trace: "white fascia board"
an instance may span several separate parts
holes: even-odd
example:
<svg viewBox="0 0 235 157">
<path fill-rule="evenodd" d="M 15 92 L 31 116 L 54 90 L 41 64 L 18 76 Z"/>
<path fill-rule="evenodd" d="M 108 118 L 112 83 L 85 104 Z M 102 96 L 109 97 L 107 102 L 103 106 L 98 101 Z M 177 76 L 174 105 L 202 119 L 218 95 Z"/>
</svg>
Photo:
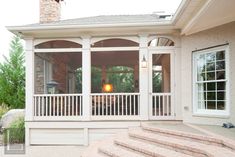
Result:
<svg viewBox="0 0 235 157">
<path fill-rule="evenodd" d="M 186 8 L 190 2 L 190 0 L 182 0 L 180 4 L 173 17 L 171 20 L 172 22 L 172 24 L 176 24 L 177 22 L 180 18 Z"/>
<path fill-rule="evenodd" d="M 145 27 L 152 26 L 159 26 L 170 25 L 173 23 L 170 21 L 160 21 L 156 22 L 152 22 L 134 23 L 128 23 L 110 24 L 100 24 L 82 25 L 53 25 L 29 26 L 9 26 L 5 27 L 10 31 L 12 32 L 19 31 L 25 31 L 42 30 L 51 30 L 51 29 L 55 30 L 64 29 L 78 29 L 97 28 L 101 28 L 124 27 L 140 27 L 147 26 Z"/>
</svg>

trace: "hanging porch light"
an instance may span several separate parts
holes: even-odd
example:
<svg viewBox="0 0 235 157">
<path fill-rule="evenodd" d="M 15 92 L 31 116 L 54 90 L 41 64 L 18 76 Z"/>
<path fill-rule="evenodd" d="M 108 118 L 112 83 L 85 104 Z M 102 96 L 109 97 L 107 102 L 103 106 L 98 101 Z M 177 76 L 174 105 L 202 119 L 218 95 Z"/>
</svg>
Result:
<svg viewBox="0 0 235 157">
<path fill-rule="evenodd" d="M 145 57 L 145 55 L 143 55 L 143 58 L 141 62 L 141 67 L 143 68 L 147 68 L 147 61 Z"/>
<path fill-rule="evenodd" d="M 104 85 L 103 83 L 103 92 L 107 92 L 108 93 L 113 91 L 113 85 L 109 83 L 105 83 Z"/>
</svg>

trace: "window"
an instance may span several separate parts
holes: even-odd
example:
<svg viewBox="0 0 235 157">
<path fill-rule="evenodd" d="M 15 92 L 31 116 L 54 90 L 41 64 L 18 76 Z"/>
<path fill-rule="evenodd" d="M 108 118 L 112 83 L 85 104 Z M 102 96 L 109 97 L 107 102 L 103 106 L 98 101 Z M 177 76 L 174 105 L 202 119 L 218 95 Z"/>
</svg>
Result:
<svg viewBox="0 0 235 157">
<path fill-rule="evenodd" d="M 44 93 L 47 93 L 47 83 L 51 81 L 52 81 L 52 63 L 48 62 L 50 61 L 44 60 L 44 64 L 45 68 L 44 66 L 45 69 L 44 74 L 45 78 L 44 83 Z"/>
<path fill-rule="evenodd" d="M 193 54 L 194 66 L 193 65 L 194 73 L 194 112 L 199 114 L 220 115 L 228 115 L 228 78 L 228 56 L 227 58 L 228 49 L 226 46 L 222 46 L 208 50 L 198 51 Z"/>
</svg>

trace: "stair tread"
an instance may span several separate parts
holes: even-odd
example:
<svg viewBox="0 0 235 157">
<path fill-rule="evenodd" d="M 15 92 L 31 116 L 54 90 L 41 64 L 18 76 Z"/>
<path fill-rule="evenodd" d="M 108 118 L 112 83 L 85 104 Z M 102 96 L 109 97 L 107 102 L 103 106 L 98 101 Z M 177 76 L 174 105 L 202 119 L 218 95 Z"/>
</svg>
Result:
<svg viewBox="0 0 235 157">
<path fill-rule="evenodd" d="M 191 156 L 172 150 L 165 148 L 159 147 L 155 145 L 150 144 L 142 142 L 143 141 L 138 141 L 128 138 L 118 138 L 114 140 L 115 144 L 118 144 L 124 146 L 128 146 L 133 149 L 137 151 L 137 150 L 146 154 L 154 156 L 165 157 L 191 157 Z"/>
<path fill-rule="evenodd" d="M 194 133 L 190 133 L 182 131 L 176 130 L 172 130 L 164 128 L 159 128 L 151 126 L 145 125 L 141 127 L 145 130 L 148 130 L 162 133 L 167 134 L 169 134 L 177 136 L 181 136 L 189 138 L 202 140 L 205 141 L 213 142 L 222 144 L 223 142 L 223 140 L 212 137 L 208 135 L 201 135 Z"/>
<path fill-rule="evenodd" d="M 210 156 L 219 157 L 223 156 L 230 157 L 230 156 L 233 157 L 235 156 L 235 152 L 233 152 L 225 148 L 217 146 L 213 146 L 197 142 L 193 141 L 183 140 L 171 137 L 163 136 L 164 135 L 159 135 L 155 133 L 151 133 L 141 130 L 131 130 L 133 131 L 129 131 L 129 135 L 133 137 L 139 138 L 138 137 L 145 140 L 160 142 L 166 144 L 164 145 L 169 145 L 174 147 L 183 148 L 196 152 L 200 151 L 201 152 Z"/>
<path fill-rule="evenodd" d="M 99 149 L 99 151 L 109 156 L 122 157 L 144 157 L 144 155 L 139 154 L 126 150 L 114 145 L 108 145 L 106 146 L 101 146 Z"/>
</svg>

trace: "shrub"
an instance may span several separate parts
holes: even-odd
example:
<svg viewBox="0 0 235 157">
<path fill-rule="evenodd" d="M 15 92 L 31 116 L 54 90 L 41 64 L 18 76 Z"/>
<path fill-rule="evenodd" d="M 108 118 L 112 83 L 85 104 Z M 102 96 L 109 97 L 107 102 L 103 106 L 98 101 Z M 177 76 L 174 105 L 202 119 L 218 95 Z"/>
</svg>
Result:
<svg viewBox="0 0 235 157">
<path fill-rule="evenodd" d="M 0 104 L 0 120 L 4 114 L 9 111 L 9 107 L 5 106 L 7 105 L 2 104 L 1 106 Z"/>
<path fill-rule="evenodd" d="M 8 136 L 7 132 L 11 133 L 10 134 L 9 139 L 10 143 L 24 143 L 25 137 L 25 125 L 24 118 L 22 117 L 14 121 L 10 124 L 10 127 L 4 130 L 4 141 L 6 144 L 7 140 L 7 134 Z"/>
<path fill-rule="evenodd" d="M 22 46 L 20 38 L 16 36 L 11 42 L 10 47 L 9 57 L 4 56 L 5 60 L 1 63 L 0 64 L 0 102 L 1 102 L 12 108 L 17 109 L 24 108 L 25 104 L 25 62 L 23 46 Z"/>
</svg>

